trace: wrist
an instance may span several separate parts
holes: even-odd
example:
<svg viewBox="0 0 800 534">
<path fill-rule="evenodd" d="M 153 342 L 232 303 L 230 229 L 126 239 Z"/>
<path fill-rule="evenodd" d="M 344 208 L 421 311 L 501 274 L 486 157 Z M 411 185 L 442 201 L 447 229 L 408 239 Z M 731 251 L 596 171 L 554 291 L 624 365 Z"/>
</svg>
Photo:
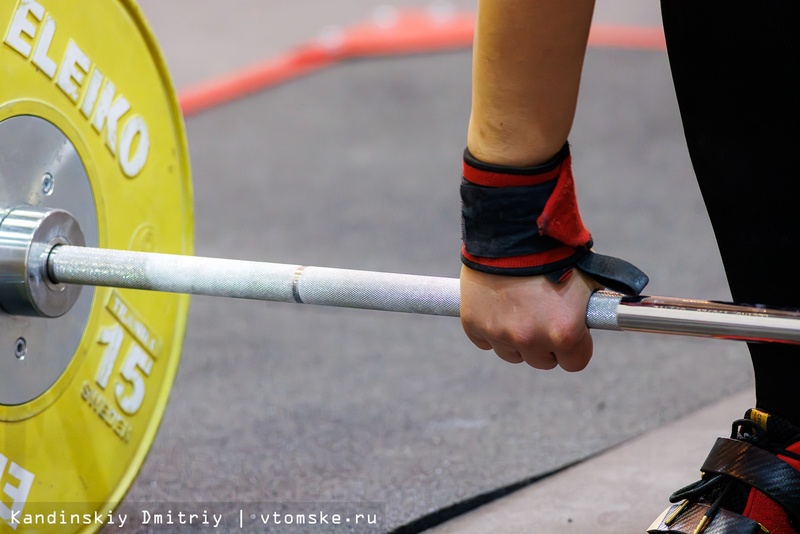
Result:
<svg viewBox="0 0 800 534">
<path fill-rule="evenodd" d="M 477 159 L 483 162 L 512 167 L 523 167 L 539 165 L 548 161 L 563 147 L 567 139 L 568 131 L 561 132 L 557 125 L 550 124 L 533 127 L 528 123 L 518 122 L 516 115 L 508 116 L 491 121 L 485 118 L 478 120 L 472 115 L 467 134 L 467 146 L 470 153 Z"/>
<path fill-rule="evenodd" d="M 482 162 L 465 149 L 461 188 L 462 206 L 462 263 L 471 269 L 485 273 L 506 276 L 528 276 L 545 275 L 553 282 L 564 282 L 576 267 L 607 287 L 629 294 L 639 294 L 648 282 L 647 276 L 637 268 L 624 260 L 594 253 L 591 249 L 593 244 L 591 235 L 584 225 L 579 212 L 572 173 L 569 147 L 567 143 L 545 163 L 527 167 L 498 165 Z"/>
<path fill-rule="evenodd" d="M 491 164 L 480 161 L 467 150 L 464 154 L 463 178 L 461 187 L 463 232 L 462 261 L 471 268 L 494 274 L 525 276 L 549 273 L 569 268 L 587 253 L 592 244 L 590 235 L 579 215 L 572 174 L 569 146 L 565 143 L 558 152 L 547 161 L 539 165 L 522 167 Z"/>
</svg>

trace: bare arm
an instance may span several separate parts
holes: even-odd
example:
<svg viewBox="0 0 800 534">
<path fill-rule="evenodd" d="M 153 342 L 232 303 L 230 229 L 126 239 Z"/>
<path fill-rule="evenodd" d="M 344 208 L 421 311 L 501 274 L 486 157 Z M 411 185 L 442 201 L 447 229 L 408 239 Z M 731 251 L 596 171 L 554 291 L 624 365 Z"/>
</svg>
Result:
<svg viewBox="0 0 800 534">
<path fill-rule="evenodd" d="M 468 147 L 477 158 L 490 163 L 517 165 L 528 165 L 540 163 L 552 157 L 564 144 L 573 122 L 583 61 L 595 0 L 480 0 L 473 58 L 473 89 L 472 110 L 468 133 Z"/>
<path fill-rule="evenodd" d="M 573 122 L 583 61 L 595 0 L 480 0 L 474 50 L 472 109 L 468 133 L 468 148 L 475 157 L 487 163 L 518 166 L 536 165 L 552 158 L 565 143 Z M 542 276 L 510 277 L 488 274 L 463 267 L 461 278 L 461 315 L 465 333 L 480 348 L 494 351 L 506 361 L 517 363 L 524 361 L 537 368 L 547 369 L 559 365 L 567 370 L 576 371 L 585 367 L 592 355 L 592 339 L 585 325 L 585 311 L 589 296 L 598 285 L 578 271 L 564 283 L 556 284 Z"/>
</svg>

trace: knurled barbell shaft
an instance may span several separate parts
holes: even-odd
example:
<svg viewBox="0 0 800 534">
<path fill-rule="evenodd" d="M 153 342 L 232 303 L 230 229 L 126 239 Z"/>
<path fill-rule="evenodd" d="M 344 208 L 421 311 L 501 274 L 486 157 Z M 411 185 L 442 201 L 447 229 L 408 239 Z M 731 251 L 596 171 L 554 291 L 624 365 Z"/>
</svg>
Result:
<svg viewBox="0 0 800 534">
<path fill-rule="evenodd" d="M 291 302 L 331 306 L 449 316 L 459 316 L 459 295 L 458 280 L 447 278 L 258 262 L 113 250 L 73 246 L 56 246 L 50 254 L 48 269 L 53 281 L 70 284 L 92 285 L 281 302 Z"/>
<path fill-rule="evenodd" d="M 55 283 L 102 286 L 282 302 L 288 302 L 445 316 L 459 316 L 460 299 L 458 279 L 449 278 L 199 257 L 102 249 L 67 245 L 54 246 L 47 262 L 49 275 Z M 740 340 L 800 343 L 800 311 L 775 309 L 672 297 L 647 297 L 627 298 L 617 293 L 600 291 L 591 296 L 586 315 L 587 325 L 593 329 L 658 333 Z"/>
</svg>

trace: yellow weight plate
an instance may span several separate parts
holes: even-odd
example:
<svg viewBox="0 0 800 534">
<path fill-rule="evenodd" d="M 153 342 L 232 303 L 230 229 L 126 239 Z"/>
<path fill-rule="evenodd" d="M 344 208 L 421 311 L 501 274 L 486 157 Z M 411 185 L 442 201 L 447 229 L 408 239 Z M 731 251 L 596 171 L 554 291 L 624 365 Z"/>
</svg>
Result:
<svg viewBox="0 0 800 534">
<path fill-rule="evenodd" d="M 80 223 L 88 244 L 111 248 L 192 254 L 193 218 L 188 153 L 182 119 L 164 61 L 138 8 L 127 0 L 0 0 L 0 218 L 6 210 L 23 206 L 57 207 L 71 212 Z M 188 296 L 99 288 L 84 288 L 78 303 L 66 316 L 57 319 L 21 318 L 0 314 L 0 532 L 91 532 L 101 528 L 133 482 L 156 435 L 178 365 L 188 311 Z"/>
</svg>

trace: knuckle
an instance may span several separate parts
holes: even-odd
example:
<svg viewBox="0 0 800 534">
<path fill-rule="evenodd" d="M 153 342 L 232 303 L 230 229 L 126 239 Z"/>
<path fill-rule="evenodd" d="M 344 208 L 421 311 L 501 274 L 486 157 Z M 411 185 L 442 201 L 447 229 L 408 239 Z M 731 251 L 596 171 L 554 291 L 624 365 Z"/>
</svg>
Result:
<svg viewBox="0 0 800 534">
<path fill-rule="evenodd" d="M 499 334 L 504 342 L 521 349 L 526 350 L 539 345 L 541 341 L 541 337 L 538 332 L 526 325 L 510 325 Z"/>
<path fill-rule="evenodd" d="M 552 324 L 549 329 L 548 334 L 549 339 L 553 347 L 557 350 L 571 350 L 580 344 L 587 332 L 584 324 L 573 321 L 560 321 Z"/>
</svg>

